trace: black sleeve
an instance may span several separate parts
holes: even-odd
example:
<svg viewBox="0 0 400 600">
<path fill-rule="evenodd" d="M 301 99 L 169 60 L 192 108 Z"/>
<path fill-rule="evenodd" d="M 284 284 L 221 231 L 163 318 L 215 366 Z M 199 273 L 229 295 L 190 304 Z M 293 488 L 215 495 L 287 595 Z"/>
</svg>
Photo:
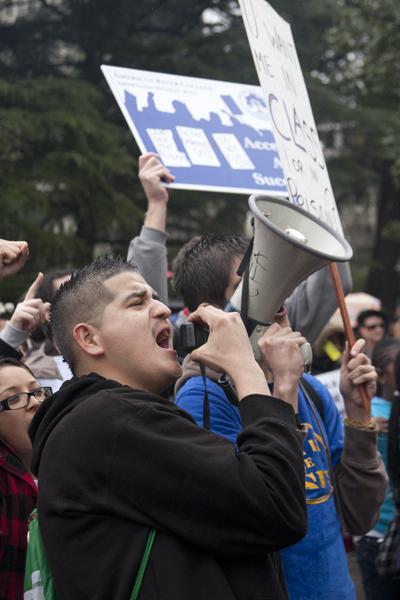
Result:
<svg viewBox="0 0 400 600">
<path fill-rule="evenodd" d="M 269 396 L 252 395 L 242 400 L 239 406 L 244 427 L 238 438 L 237 448 L 225 439 L 194 424 L 180 409 L 150 402 L 139 414 L 125 413 L 125 418 L 121 416 L 112 446 L 113 461 L 108 470 L 108 494 L 110 507 L 134 520 L 146 518 L 145 524 L 169 532 L 206 551 L 225 556 L 235 556 L 273 551 L 295 543 L 306 534 L 306 515 L 302 435 L 297 432 L 294 412 L 288 404 Z"/>
<path fill-rule="evenodd" d="M 0 358 L 13 358 L 21 360 L 22 356 L 22 354 L 7 343 L 1 339 L 0 340 Z"/>
</svg>

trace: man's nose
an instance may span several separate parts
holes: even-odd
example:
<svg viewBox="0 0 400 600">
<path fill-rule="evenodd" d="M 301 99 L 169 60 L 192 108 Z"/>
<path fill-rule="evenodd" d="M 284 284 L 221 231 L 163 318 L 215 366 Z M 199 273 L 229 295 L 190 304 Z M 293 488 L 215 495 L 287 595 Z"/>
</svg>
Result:
<svg viewBox="0 0 400 600">
<path fill-rule="evenodd" d="M 155 299 L 153 299 L 152 312 L 153 316 L 159 318 L 169 318 L 171 314 L 171 310 L 164 303 L 159 300 Z"/>
</svg>

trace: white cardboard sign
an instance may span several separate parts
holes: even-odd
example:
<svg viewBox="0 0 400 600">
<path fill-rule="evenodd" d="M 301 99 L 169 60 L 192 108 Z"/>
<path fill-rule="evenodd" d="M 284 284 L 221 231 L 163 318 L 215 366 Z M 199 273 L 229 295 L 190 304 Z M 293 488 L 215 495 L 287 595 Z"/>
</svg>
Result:
<svg viewBox="0 0 400 600">
<path fill-rule="evenodd" d="M 325 385 L 330 393 L 341 416 L 344 417 L 345 415 L 344 399 L 340 392 L 340 369 L 336 369 L 334 370 L 316 375 L 316 378 L 324 385 Z"/>
<path fill-rule="evenodd" d="M 342 228 L 309 99 L 289 24 L 280 17 L 265 0 L 239 0 L 246 31 L 260 82 L 263 91 L 280 157 L 290 199 L 293 203 L 303 208 L 342 234 Z"/>
</svg>

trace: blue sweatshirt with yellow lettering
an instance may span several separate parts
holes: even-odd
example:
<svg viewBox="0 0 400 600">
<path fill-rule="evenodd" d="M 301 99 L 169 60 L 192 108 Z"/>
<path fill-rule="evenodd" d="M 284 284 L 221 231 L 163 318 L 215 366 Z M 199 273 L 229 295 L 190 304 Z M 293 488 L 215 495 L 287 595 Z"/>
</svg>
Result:
<svg viewBox="0 0 400 600">
<path fill-rule="evenodd" d="M 308 513 L 308 528 L 306 536 L 298 543 L 280 552 L 288 591 L 291 600 L 336 600 L 354 600 L 355 594 L 353 583 L 348 570 L 347 559 L 341 532 L 339 519 L 335 504 L 334 492 L 328 455 L 329 452 L 333 469 L 339 461 L 343 450 L 344 434 L 341 418 L 333 400 L 325 386 L 311 375 L 304 375 L 321 399 L 321 405 L 319 411 L 312 400 L 306 398 L 303 392 L 299 387 L 299 419 L 306 429 L 306 437 L 304 441 L 304 461 L 306 494 Z M 206 382 L 209 401 L 211 430 L 223 436 L 234 443 L 242 428 L 239 411 L 229 400 L 221 386 L 207 377 Z M 199 375 L 189 378 L 176 393 L 176 404 L 191 414 L 199 425 L 203 426 L 204 381 Z"/>
</svg>

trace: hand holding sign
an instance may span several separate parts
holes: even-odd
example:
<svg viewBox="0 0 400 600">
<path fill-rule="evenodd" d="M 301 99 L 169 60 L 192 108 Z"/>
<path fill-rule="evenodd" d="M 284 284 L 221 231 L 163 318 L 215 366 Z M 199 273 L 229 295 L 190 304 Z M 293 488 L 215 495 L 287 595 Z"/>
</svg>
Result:
<svg viewBox="0 0 400 600">
<path fill-rule="evenodd" d="M 355 342 L 350 351 L 347 341 L 345 350 L 342 358 L 342 362 L 340 384 L 340 391 L 344 399 L 346 415 L 349 419 L 358 423 L 369 423 L 371 418 L 370 407 L 370 403 L 376 392 L 377 373 L 369 358 L 363 353 L 365 346 L 365 340 L 360 339 Z M 367 406 L 360 391 L 360 386 L 364 386 L 365 391 L 368 397 L 368 403 Z"/>
<path fill-rule="evenodd" d="M 164 232 L 166 231 L 166 227 L 167 205 L 169 197 L 168 192 L 163 182 L 168 184 L 174 182 L 174 177 L 166 167 L 161 162 L 157 154 L 149 152 L 144 154 L 139 157 L 139 178 L 143 187 L 148 203 L 144 224 L 147 227 Z"/>
<path fill-rule="evenodd" d="M 175 178 L 165 166 L 161 162 L 158 155 L 149 151 L 139 157 L 139 171 L 138 175 L 146 195 L 149 206 L 161 202 L 168 203 L 168 192 L 164 185 L 163 187 L 163 182 L 168 184 L 173 182 Z"/>
</svg>

